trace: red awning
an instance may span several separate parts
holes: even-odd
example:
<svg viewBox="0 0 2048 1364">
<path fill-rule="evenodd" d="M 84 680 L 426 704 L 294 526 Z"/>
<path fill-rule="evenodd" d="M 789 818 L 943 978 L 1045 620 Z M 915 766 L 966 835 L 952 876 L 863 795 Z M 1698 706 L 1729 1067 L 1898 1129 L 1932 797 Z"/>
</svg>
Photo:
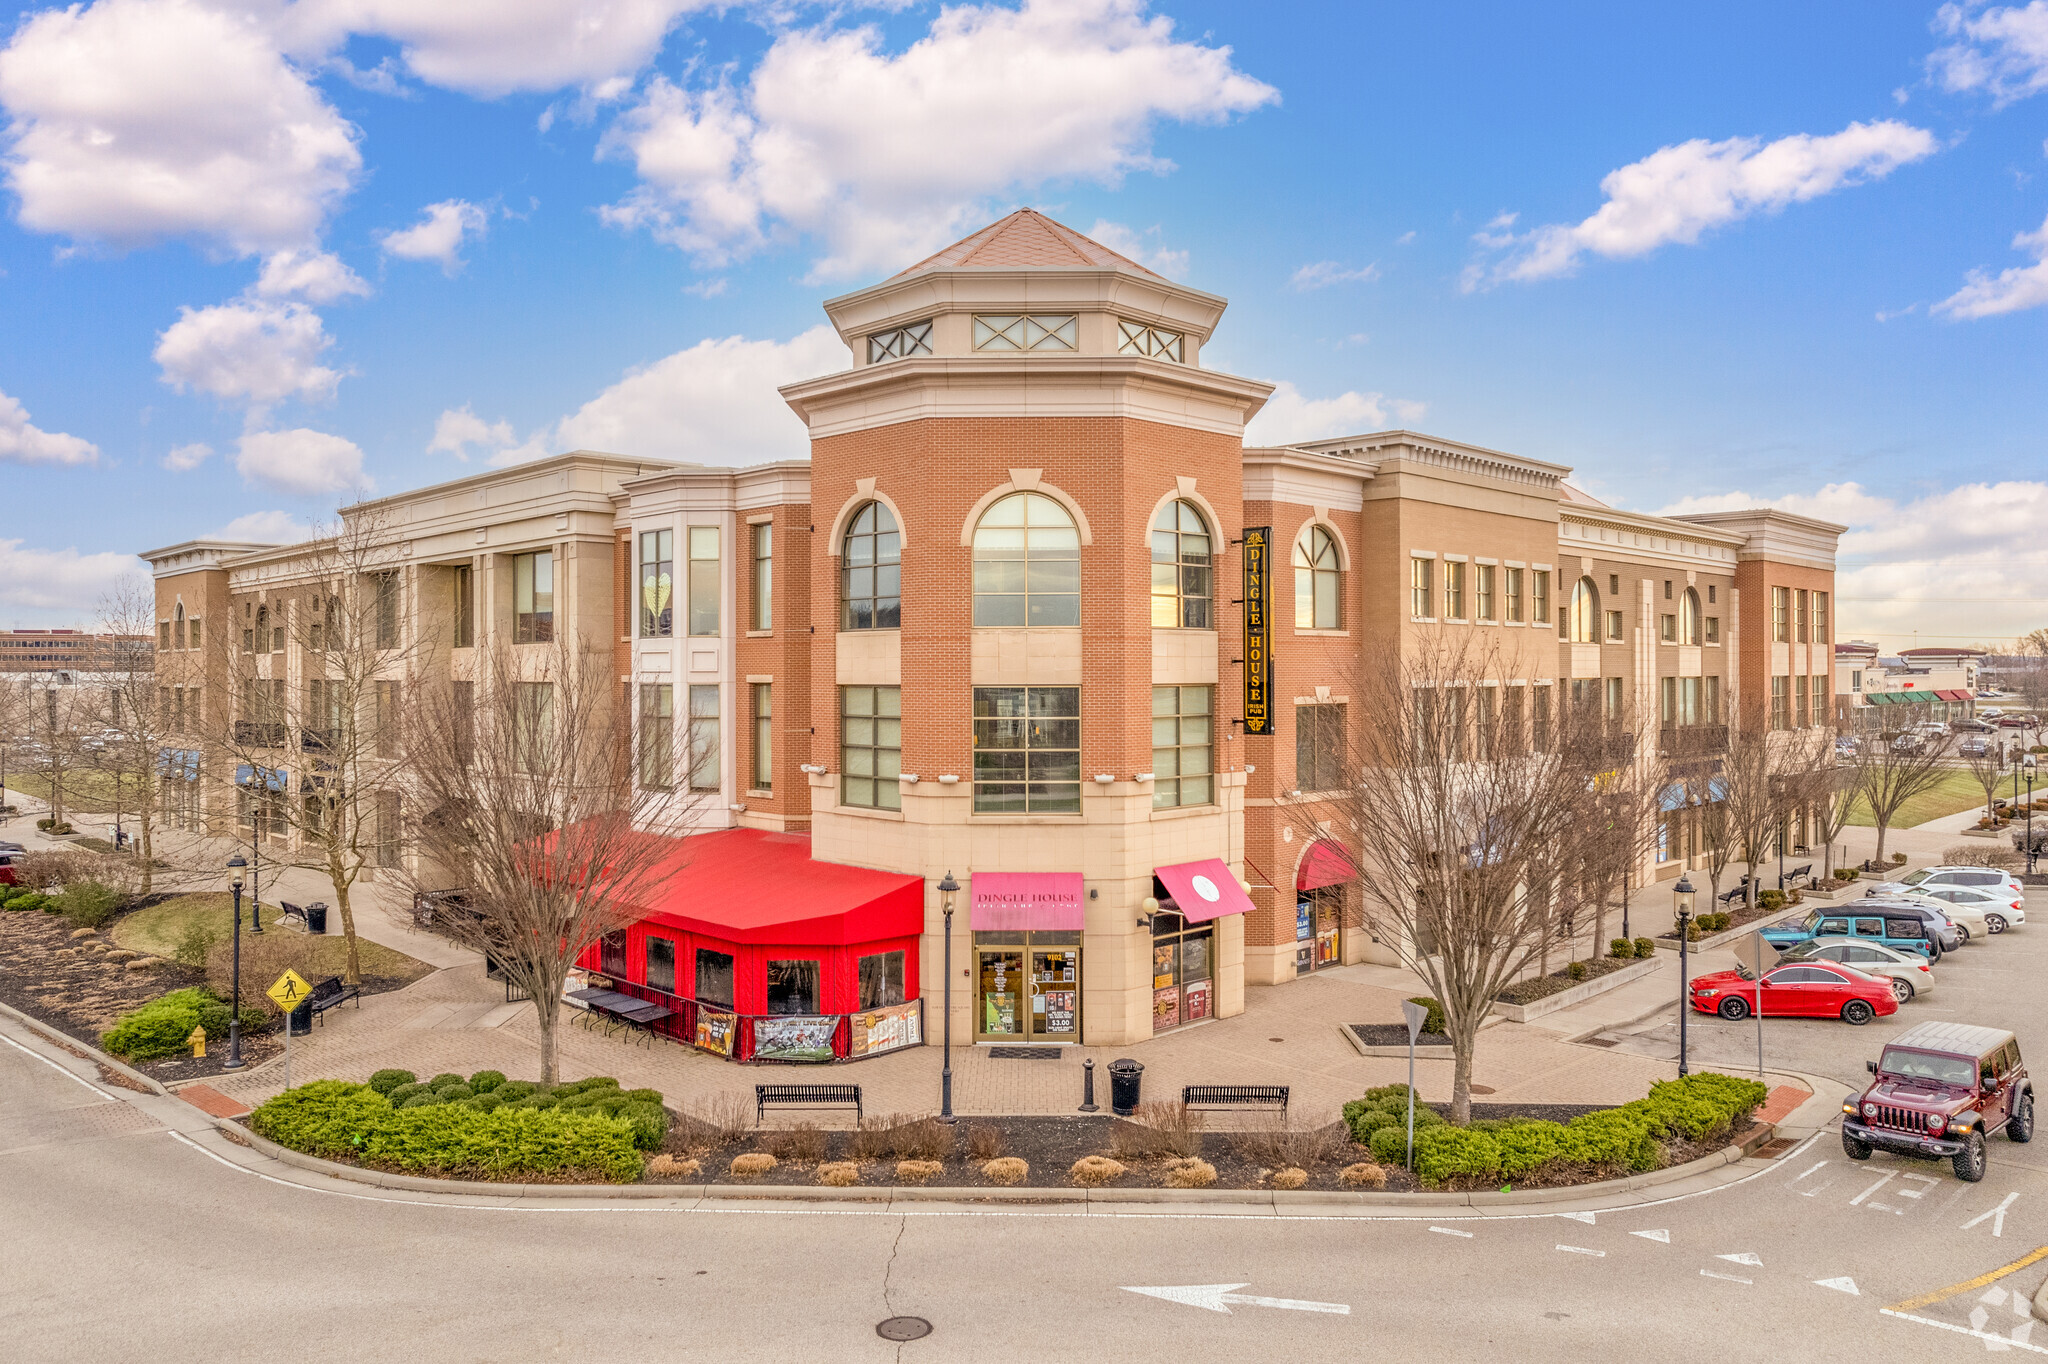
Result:
<svg viewBox="0 0 2048 1364">
<path fill-rule="evenodd" d="M 1966 701 L 1971 699 L 1971 693 L 1963 690 L 1937 690 L 1935 694 L 1942 700 L 1953 702 Z"/>
<path fill-rule="evenodd" d="M 732 828 L 668 841 L 676 846 L 674 860 L 657 875 L 660 890 L 643 912 L 649 920 L 736 943 L 832 946 L 919 935 L 923 928 L 923 881 L 920 877 L 811 860 L 809 835 Z"/>
<path fill-rule="evenodd" d="M 1220 858 L 1156 868 L 1154 874 L 1167 890 L 1178 912 L 1191 922 L 1204 922 L 1228 915 L 1248 912 L 1254 907 L 1238 879 Z"/>
<path fill-rule="evenodd" d="M 1357 869 L 1349 852 L 1338 842 L 1328 839 L 1319 839 L 1309 847 L 1301 862 L 1296 878 L 1297 890 L 1308 890 L 1347 882 L 1356 878 Z"/>
<path fill-rule="evenodd" d="M 977 931 L 1079 931 L 1084 927 L 1083 876 L 1079 873 L 976 873 L 971 874 L 970 927 Z"/>
</svg>

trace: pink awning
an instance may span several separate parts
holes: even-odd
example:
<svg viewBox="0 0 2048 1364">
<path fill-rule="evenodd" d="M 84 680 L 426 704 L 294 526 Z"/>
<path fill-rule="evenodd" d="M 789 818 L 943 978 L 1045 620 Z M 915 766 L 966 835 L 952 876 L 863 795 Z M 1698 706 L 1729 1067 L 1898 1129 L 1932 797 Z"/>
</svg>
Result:
<svg viewBox="0 0 2048 1364">
<path fill-rule="evenodd" d="M 1248 912 L 1255 908 L 1238 879 L 1220 858 L 1156 868 L 1154 874 L 1167 890 L 1178 912 L 1190 922 L 1204 922 L 1228 915 Z"/>
<path fill-rule="evenodd" d="M 1344 883 L 1356 878 L 1357 870 L 1350 854 L 1341 844 L 1329 839 L 1319 839 L 1307 849 L 1297 873 L 1297 890 L 1306 890 Z"/>
<path fill-rule="evenodd" d="M 1941 700 L 1951 702 L 1967 701 L 1972 698 L 1972 693 L 1962 690 L 1937 690 L 1936 694 Z"/>
<path fill-rule="evenodd" d="M 970 926 L 975 931 L 1007 930 L 1078 931 L 1083 928 L 1083 876 L 1078 873 L 978 873 L 971 874 Z"/>
</svg>

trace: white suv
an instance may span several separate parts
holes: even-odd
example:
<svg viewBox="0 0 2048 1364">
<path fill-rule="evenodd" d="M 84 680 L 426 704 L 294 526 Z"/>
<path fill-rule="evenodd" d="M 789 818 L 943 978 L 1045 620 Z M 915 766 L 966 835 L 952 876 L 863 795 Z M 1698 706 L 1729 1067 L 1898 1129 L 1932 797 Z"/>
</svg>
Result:
<svg viewBox="0 0 2048 1364">
<path fill-rule="evenodd" d="M 1880 883 L 1867 892 L 1872 895 L 1897 894 L 1903 892 L 1925 892 L 1948 888 L 1967 888 L 1993 891 L 2009 891 L 2008 900 L 2020 900 L 2023 893 L 2017 877 L 1998 869 L 1978 866 L 1942 865 L 1916 870 L 1894 881 Z"/>
</svg>

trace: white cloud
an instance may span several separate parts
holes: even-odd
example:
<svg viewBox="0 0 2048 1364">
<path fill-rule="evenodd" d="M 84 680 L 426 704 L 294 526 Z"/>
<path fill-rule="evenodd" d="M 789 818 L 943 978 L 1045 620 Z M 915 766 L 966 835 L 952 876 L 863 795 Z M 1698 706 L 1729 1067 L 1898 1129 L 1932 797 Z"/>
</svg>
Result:
<svg viewBox="0 0 2048 1364">
<path fill-rule="evenodd" d="M 6 608 L 15 627 L 81 624 L 91 619 L 100 600 L 125 580 L 146 584 L 147 565 L 128 553 L 80 553 L 75 547 L 55 551 L 28 547 L 21 539 L 0 539 L 0 607 Z"/>
<path fill-rule="evenodd" d="M 980 224 L 988 198 L 1057 181 L 1085 180 L 1113 186 L 1131 172 L 1172 169 L 1150 149 L 1159 122 L 1213 123 L 1275 101 L 1276 90 L 1234 68 L 1230 49 L 1174 40 L 1170 19 L 1145 16 L 1143 0 L 1025 0 L 1016 8 L 967 4 L 941 9 L 926 35 L 898 54 L 887 52 L 879 29 L 816 27 L 783 32 L 743 82 L 690 90 L 657 76 L 600 141 L 600 155 L 631 159 L 643 183 L 605 214 L 618 227 L 641 228 L 713 265 L 745 253 L 781 230 L 813 234 L 824 242 L 816 276 L 835 278 L 916 260 Z"/>
<path fill-rule="evenodd" d="M 1485 249 L 1510 251 L 1504 260 L 1467 272 L 1465 283 L 1539 280 L 1570 273 L 1587 251 L 1610 258 L 1638 257 L 1668 243 L 1694 243 L 1708 229 L 1818 197 L 1843 187 L 1883 178 L 1897 167 L 1932 155 L 1937 145 L 1932 133 L 1892 120 L 1853 124 L 1829 136 L 1794 135 L 1766 144 L 1755 138 L 1733 138 L 1715 143 L 1700 139 L 1662 148 L 1642 160 L 1609 173 L 1600 185 L 1608 199 L 1596 213 L 1575 225 L 1551 224 L 1513 235 L 1514 215 L 1504 213 L 1473 239 Z"/>
<path fill-rule="evenodd" d="M 481 237 L 488 228 L 488 215 L 481 207 L 460 199 L 451 199 L 426 206 L 420 222 L 409 228 L 377 234 L 379 242 L 385 253 L 406 259 L 439 261 L 445 274 L 454 275 L 465 265 L 460 253 L 466 237 Z"/>
<path fill-rule="evenodd" d="M 494 452 L 517 445 L 517 438 L 509 422 L 486 423 L 466 405 L 460 409 L 445 409 L 437 421 L 433 436 L 426 449 L 427 454 L 448 453 L 465 462 L 469 459 L 469 447 L 477 446 Z"/>
<path fill-rule="evenodd" d="M 1345 283 L 1363 283 L 1377 280 L 1381 273 L 1376 264 L 1353 268 L 1330 259 L 1302 266 L 1293 275 L 1290 282 L 1295 291 L 1305 292 Z"/>
<path fill-rule="evenodd" d="M 367 297 L 371 291 L 369 285 L 334 254 L 313 250 L 284 250 L 267 255 L 252 292 L 261 297 L 277 299 L 294 298 L 317 304 L 324 304 L 349 295 Z"/>
<path fill-rule="evenodd" d="M 246 433 L 240 438 L 237 469 L 247 480 L 286 494 L 319 495 L 370 490 L 372 484 L 362 470 L 363 454 L 359 447 L 344 438 L 304 428 Z"/>
<path fill-rule="evenodd" d="M 23 22 L 0 55 L 0 103 L 8 112 L 4 174 L 19 203 L 19 220 L 30 230 L 125 246 L 171 236 L 191 236 L 238 253 L 302 246 L 314 241 L 328 212 L 349 189 L 361 165 L 355 130 L 280 53 L 254 16 L 189 0 L 98 0 L 95 4 L 43 10 Z"/>
<path fill-rule="evenodd" d="M 2024 7 L 1994 6 L 1980 11 L 1976 0 L 1968 4 L 1947 3 L 1938 11 L 1933 28 L 1954 40 L 1928 57 L 1929 72 L 1949 91 L 1986 90 L 2002 105 L 2048 89 L 2048 0 L 2033 0 Z"/>
<path fill-rule="evenodd" d="M 1293 382 L 1280 380 L 1265 406 L 1247 426 L 1244 441 L 1249 446 L 1271 446 L 1388 429 L 1397 423 L 1408 424 L 1421 420 L 1424 404 L 1386 397 L 1383 393 L 1348 391 L 1331 398 L 1308 399 Z"/>
<path fill-rule="evenodd" d="M 0 461 L 33 464 L 86 465 L 98 462 L 100 451 L 93 443 L 69 434 L 45 431 L 30 423 L 28 412 L 19 400 L 0 391 Z"/>
<path fill-rule="evenodd" d="M 290 544 L 313 538 L 320 532 L 318 527 L 302 522 L 289 512 L 273 510 L 245 514 L 235 518 L 219 529 L 208 533 L 208 537 L 259 543 Z"/>
<path fill-rule="evenodd" d="M 1763 498 L 1741 492 L 1688 498 L 1659 512 L 1665 515 L 1771 506 L 1849 526 L 1839 543 L 1836 638 L 1874 637 L 1897 647 L 1918 630 L 1932 643 L 2012 638 L 2040 625 L 2039 586 L 2039 527 L 2048 521 L 2048 481 L 2011 480 L 1968 484 L 1912 498 L 1883 497 L 1854 482 L 1827 485 L 1812 493 Z"/>
<path fill-rule="evenodd" d="M 1931 312 L 1957 319 L 1975 319 L 2023 310 L 2048 304 L 2048 217 L 2039 230 L 2017 234 L 2013 240 L 2014 248 L 2032 253 L 2037 261 L 2031 266 L 2007 268 L 1994 277 L 1981 270 L 1971 270 L 1964 286 L 1953 295 L 1932 306 Z"/>
<path fill-rule="evenodd" d="M 295 395 L 311 402 L 332 398 L 342 373 L 316 363 L 331 343 L 318 314 L 297 304 L 281 304 L 253 299 L 239 299 L 204 309 L 180 308 L 180 319 L 162 333 L 153 355 L 162 368 L 162 378 L 182 391 L 192 387 L 227 401 L 244 401 L 260 408 Z"/>
<path fill-rule="evenodd" d="M 214 454 L 213 447 L 204 443 L 191 443 L 175 447 L 168 452 L 161 461 L 164 468 L 173 472 L 187 472 L 195 469 Z"/>
<path fill-rule="evenodd" d="M 1141 233 L 1123 224 L 1099 218 L 1084 234 L 1112 250 L 1168 278 L 1179 280 L 1186 278 L 1190 263 L 1190 253 L 1185 250 L 1167 249 L 1161 241 L 1163 229 L 1157 225 Z"/>
</svg>

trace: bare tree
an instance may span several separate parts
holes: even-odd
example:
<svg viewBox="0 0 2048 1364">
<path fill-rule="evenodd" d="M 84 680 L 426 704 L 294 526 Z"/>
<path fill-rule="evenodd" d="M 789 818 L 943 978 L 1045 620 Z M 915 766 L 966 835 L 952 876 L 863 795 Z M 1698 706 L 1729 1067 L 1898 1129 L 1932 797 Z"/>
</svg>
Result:
<svg viewBox="0 0 2048 1364">
<path fill-rule="evenodd" d="M 1835 869 L 1833 861 L 1835 846 L 1855 809 L 1864 761 L 1865 744 L 1857 743 L 1852 752 L 1840 749 L 1833 731 L 1823 730 L 1792 752 L 1790 762 L 1799 791 L 1799 798 L 1809 812 L 1814 837 L 1824 845 L 1823 876 L 1831 880 Z"/>
<path fill-rule="evenodd" d="M 0 807 L 8 804 L 6 778 L 11 763 L 18 773 L 20 760 L 18 746 L 30 733 L 30 700 L 26 679 L 12 675 L 0 675 Z"/>
<path fill-rule="evenodd" d="M 458 942 L 487 955 L 535 1006 L 540 1035 L 542 1083 L 558 1079 L 557 1032 L 568 974 L 589 947 L 641 917 L 662 880 L 682 866 L 687 842 L 659 835 L 688 833 L 693 808 L 687 772 L 706 755 L 686 740 L 680 765 L 676 737 L 663 726 L 643 728 L 637 752 L 609 653 L 560 638 L 546 648 L 479 648 L 474 678 L 418 683 L 405 727 L 418 853 L 411 879 L 417 893 L 458 889 L 457 902 L 437 920 Z"/>
<path fill-rule="evenodd" d="M 1952 744 L 1952 736 L 1914 725 L 1903 712 L 1914 708 L 1887 706 L 1882 708 L 1875 729 L 1863 737 L 1865 760 L 1861 767 L 1858 793 L 1862 807 L 1870 813 L 1878 835 L 1873 863 L 1884 866 L 1885 846 L 1890 826 L 1908 802 L 1933 789 L 1951 769 L 1946 760 Z"/>
<path fill-rule="evenodd" d="M 1995 739 L 1967 747 L 1958 743 L 1958 755 L 1964 768 L 1983 790 L 1986 818 L 1995 817 L 1996 789 L 2004 773 L 2003 747 Z"/>
<path fill-rule="evenodd" d="M 2022 661 L 2009 682 L 2019 693 L 2028 707 L 2036 713 L 2048 707 L 2048 626 L 2031 631 L 2016 642 L 2014 652 Z"/>
<path fill-rule="evenodd" d="M 1596 779 L 1613 769 L 1609 734 L 1596 706 L 1548 706 L 1531 714 L 1513 703 L 1521 689 L 1496 685 L 1514 669 L 1499 656 L 1467 643 L 1439 641 L 1405 657 L 1389 653 L 1364 663 L 1351 693 L 1357 714 L 1335 795 L 1319 806 L 1283 806 L 1296 819 L 1327 813 L 1332 804 L 1358 833 L 1362 847 L 1358 870 L 1366 928 L 1422 978 L 1441 1005 L 1454 1054 L 1453 1121 L 1470 1120 L 1472 1058 L 1479 1030 L 1497 995 L 1546 950 L 1558 930 L 1559 878 L 1578 869 L 1561 859 L 1606 812 Z"/>
<path fill-rule="evenodd" d="M 373 514 L 343 518 L 330 535 L 311 543 L 261 601 L 241 601 L 241 615 L 209 629 L 209 647 L 236 691 L 231 704 L 211 707 L 212 736 L 244 779 L 238 816 L 276 861 L 325 874 L 346 943 L 344 981 L 357 983 L 362 969 L 352 896 L 358 883 L 380 870 L 400 871 L 403 849 L 399 802 L 408 781 L 401 758 L 403 690 L 407 680 L 444 640 L 446 623 L 434 608 L 406 609 L 407 571 L 395 535 Z"/>
<path fill-rule="evenodd" d="M 29 757 L 29 769 L 40 774 L 47 789 L 47 814 L 54 827 L 67 824 L 73 793 L 68 789 L 77 774 L 90 766 L 91 745 L 96 741 L 90 685 L 80 673 L 68 670 L 46 670 L 25 675 L 24 736 L 18 747 Z"/>
<path fill-rule="evenodd" d="M 110 774 L 115 785 L 117 826 L 121 825 L 132 797 L 135 810 L 138 893 L 146 895 L 154 889 L 156 816 L 163 784 L 169 777 L 165 755 L 171 736 L 171 720 L 156 670 L 154 652 L 156 610 L 153 590 L 148 584 L 127 581 L 103 597 L 98 608 L 98 638 L 92 662 L 98 685 L 92 697 L 103 740 L 98 767 Z"/>
<path fill-rule="evenodd" d="M 1720 872 L 1738 853 L 1746 867 L 1744 906 L 1754 908 L 1759 882 L 1755 867 L 1761 862 L 1784 805 L 1777 742 L 1760 714 L 1746 708 L 1729 728 L 1727 747 L 1718 776 L 1719 810 L 1716 822 L 1722 845 L 1709 879 L 1718 897 Z"/>
</svg>

